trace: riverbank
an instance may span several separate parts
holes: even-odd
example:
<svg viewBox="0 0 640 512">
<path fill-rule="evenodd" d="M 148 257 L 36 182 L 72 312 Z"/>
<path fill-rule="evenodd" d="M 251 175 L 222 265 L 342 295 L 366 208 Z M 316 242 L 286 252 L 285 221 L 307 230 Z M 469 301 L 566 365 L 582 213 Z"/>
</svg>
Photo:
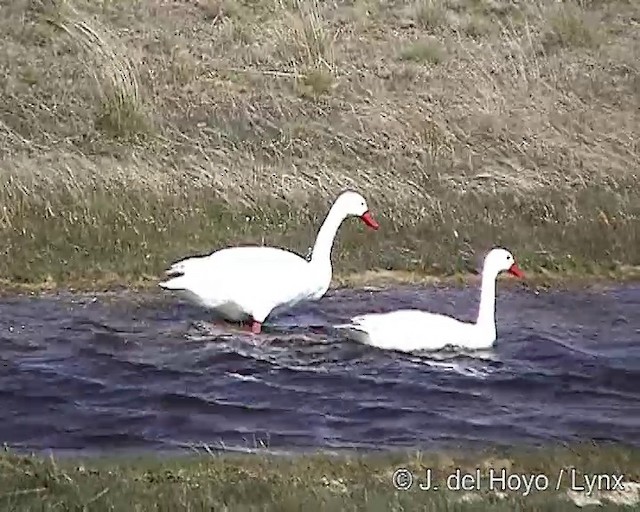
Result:
<svg viewBox="0 0 640 512">
<path fill-rule="evenodd" d="M 53 281 L 21 283 L 0 279 L 0 296 L 7 297 L 29 295 L 45 295 L 63 293 L 87 293 L 99 295 L 121 295 L 131 293 L 145 293 L 170 294 L 159 289 L 158 283 L 162 278 L 132 276 L 128 278 L 113 275 L 100 278 L 70 278 L 62 282 Z M 566 272 L 558 273 L 547 272 L 536 269 L 525 268 L 525 279 L 516 279 L 509 276 L 499 278 L 499 288 L 524 287 L 539 292 L 547 290 L 565 290 L 580 291 L 607 288 L 612 286 L 631 284 L 640 282 L 640 267 L 627 267 L 591 274 Z M 418 272 L 385 270 L 370 270 L 345 274 L 335 273 L 331 289 L 354 288 L 381 289 L 409 285 L 433 287 L 453 287 L 480 286 L 481 277 L 479 273 L 458 273 L 451 275 L 431 275 Z"/>
<path fill-rule="evenodd" d="M 183 2 L 179 4 L 48 0 L 7 5 L 0 23 L 0 77 L 4 90 L 0 121 L 0 236 L 3 241 L 0 274 L 7 288 L 38 289 L 137 287 L 152 283 L 172 261 L 227 245 L 266 243 L 306 253 L 333 199 L 346 187 L 362 192 L 382 227 L 375 233 L 351 219 L 340 230 L 334 252 L 337 281 L 376 284 L 368 269 L 384 269 L 405 280 L 466 275 L 479 267 L 477 259 L 493 245 L 509 247 L 530 276 L 619 279 L 640 265 L 637 248 L 640 237 L 640 153 L 635 134 L 640 123 L 639 64 L 640 41 L 632 21 L 640 15 L 640 4 L 619 0 L 575 3 L 546 0 L 530 3 L 428 0 L 394 4 L 363 0 L 347 5 L 301 0 L 286 2 Z"/>
<path fill-rule="evenodd" d="M 297 510 L 304 508 L 311 510 L 514 510 L 531 511 L 580 509 L 575 505 L 602 504 L 597 510 L 623 510 L 640 502 L 640 450 L 628 447 L 586 444 L 572 447 L 535 449 L 457 450 L 430 453 L 426 452 L 295 456 L 207 454 L 178 457 L 151 457 L 72 460 L 21 456 L 5 454 L 0 457 L 0 499 L 5 507 L 17 510 L 89 507 L 93 510 L 151 510 L 160 507 L 167 510 Z M 439 489 L 421 490 L 426 484 L 427 469 L 433 485 L 439 485 Z M 595 477 L 600 488 L 589 492 L 583 490 Z M 503 476 L 509 479 L 509 486 L 500 482 Z"/>
</svg>

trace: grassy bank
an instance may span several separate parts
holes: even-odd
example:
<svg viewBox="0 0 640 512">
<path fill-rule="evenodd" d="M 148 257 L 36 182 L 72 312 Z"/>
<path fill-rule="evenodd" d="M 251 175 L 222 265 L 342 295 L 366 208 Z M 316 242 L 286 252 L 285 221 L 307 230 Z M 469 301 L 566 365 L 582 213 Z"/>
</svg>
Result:
<svg viewBox="0 0 640 512">
<path fill-rule="evenodd" d="M 631 448 L 586 445 L 569 448 L 469 452 L 354 455 L 335 457 L 320 455 L 294 457 L 214 455 L 162 459 L 60 460 L 5 455 L 0 458 L 0 500 L 7 510 L 125 510 L 228 510 L 232 511 L 345 510 L 387 511 L 420 510 L 477 510 L 532 511 L 579 510 L 576 505 L 601 504 L 597 510 L 627 510 L 640 499 L 640 451 Z M 613 490 L 614 484 L 601 477 L 599 491 L 585 492 L 577 488 L 585 485 L 585 476 L 621 474 L 624 490 Z M 394 488 L 394 473 L 400 468 L 409 470 L 415 479 L 409 491 Z M 458 470 L 460 475 L 474 475 L 474 484 L 467 476 L 465 489 L 457 490 L 455 477 L 447 488 L 446 480 Z M 496 479 L 490 489 L 490 471 L 497 479 L 503 469 L 510 480 L 509 490 Z M 432 484 L 439 485 L 440 489 L 420 490 L 419 485 L 426 483 L 427 468 L 432 470 Z M 522 478 L 508 475 L 538 476 L 536 485 L 525 489 Z M 396 485 L 407 485 L 401 471 L 396 474 Z"/>
<path fill-rule="evenodd" d="M 336 270 L 344 275 L 369 269 L 392 269 L 422 275 L 446 276 L 470 270 L 481 253 L 496 243 L 510 247 L 529 272 L 582 275 L 626 275 L 623 268 L 638 266 L 640 150 L 637 141 L 640 118 L 640 38 L 636 28 L 640 4 L 625 0 L 565 2 L 542 0 L 517 5 L 503 0 L 420 0 L 404 2 L 365 0 L 343 3 L 291 0 L 158 2 L 27 0 L 1 3 L 0 106 L 0 236 L 4 242 L 0 276 L 12 285 L 144 282 L 160 274 L 171 260 L 230 244 L 264 242 L 306 252 L 331 201 L 346 187 L 363 192 L 383 227 L 373 234 L 353 220 L 342 228 L 335 251 Z"/>
</svg>

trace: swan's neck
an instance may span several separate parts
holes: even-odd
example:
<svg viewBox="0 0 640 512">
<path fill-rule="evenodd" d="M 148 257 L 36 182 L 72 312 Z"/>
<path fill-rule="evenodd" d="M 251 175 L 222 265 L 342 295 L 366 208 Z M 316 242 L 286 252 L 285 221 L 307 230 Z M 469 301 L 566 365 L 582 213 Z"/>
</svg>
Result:
<svg viewBox="0 0 640 512">
<path fill-rule="evenodd" d="M 478 316 L 476 324 L 480 330 L 487 334 L 491 334 L 491 338 L 495 338 L 496 334 L 495 317 L 496 283 L 496 277 L 493 272 L 488 272 L 484 269 L 482 276 L 480 304 Z"/>
<path fill-rule="evenodd" d="M 336 207 L 335 203 L 327 215 L 319 231 L 312 251 L 311 262 L 312 266 L 321 266 L 331 268 L 331 253 L 335 238 L 338 230 L 345 217 Z"/>
</svg>

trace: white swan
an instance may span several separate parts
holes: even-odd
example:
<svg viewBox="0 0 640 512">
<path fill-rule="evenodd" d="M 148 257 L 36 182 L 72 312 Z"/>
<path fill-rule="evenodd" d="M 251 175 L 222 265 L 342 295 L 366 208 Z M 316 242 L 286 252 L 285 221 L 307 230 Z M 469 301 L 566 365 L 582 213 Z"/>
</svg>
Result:
<svg viewBox="0 0 640 512">
<path fill-rule="evenodd" d="M 158 285 L 165 289 L 179 291 L 182 295 L 199 305 L 213 310 L 216 316 L 231 322 L 251 322 L 251 331 L 255 334 L 261 333 L 261 325 L 272 312 L 280 312 L 303 301 L 320 299 L 327 291 L 332 279 L 331 251 L 338 228 L 348 216 L 358 216 L 371 228 L 378 229 L 379 225 L 372 217 L 365 199 L 356 192 L 346 191 L 337 198 L 319 231 L 309 261 L 289 251 L 273 247 L 251 246 L 226 248 L 205 256 L 187 258 L 173 264 L 167 273 L 172 278 Z"/>
<path fill-rule="evenodd" d="M 335 325 L 337 329 L 343 330 L 349 339 L 380 348 L 403 351 L 426 350 L 439 350 L 449 345 L 473 349 L 485 349 L 491 347 L 496 340 L 495 309 L 496 279 L 500 272 L 505 271 L 524 279 L 524 275 L 510 252 L 501 248 L 495 248 L 488 253 L 484 261 L 482 276 L 480 308 L 476 323 L 466 323 L 448 316 L 417 310 L 401 310 L 378 314 L 367 314 L 355 317 L 347 324 Z"/>
</svg>

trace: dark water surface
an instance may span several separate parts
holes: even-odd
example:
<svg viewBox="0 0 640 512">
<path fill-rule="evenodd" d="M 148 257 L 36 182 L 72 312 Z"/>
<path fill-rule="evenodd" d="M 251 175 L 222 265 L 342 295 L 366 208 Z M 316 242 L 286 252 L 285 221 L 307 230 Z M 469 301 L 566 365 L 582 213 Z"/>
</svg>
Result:
<svg viewBox="0 0 640 512">
<path fill-rule="evenodd" d="M 334 291 L 322 300 L 276 320 L 265 344 L 259 346 L 249 343 L 250 335 L 217 336 L 197 325 L 208 316 L 197 308 L 158 293 L 147 297 L 71 295 L 4 299 L 0 302 L 0 441 L 17 448 L 102 453 L 117 450 L 164 450 L 206 444 L 214 448 L 248 450 L 265 445 L 273 450 L 416 447 L 431 448 L 453 443 L 482 442 L 512 444 L 593 439 L 640 443 L 640 285 L 589 292 L 540 292 L 499 289 L 497 309 L 498 340 L 493 350 L 479 354 L 401 354 L 342 341 L 325 328 L 360 313 L 407 307 L 427 308 L 469 319 L 476 315 L 477 289 L 407 288 L 380 291 Z"/>
</svg>

